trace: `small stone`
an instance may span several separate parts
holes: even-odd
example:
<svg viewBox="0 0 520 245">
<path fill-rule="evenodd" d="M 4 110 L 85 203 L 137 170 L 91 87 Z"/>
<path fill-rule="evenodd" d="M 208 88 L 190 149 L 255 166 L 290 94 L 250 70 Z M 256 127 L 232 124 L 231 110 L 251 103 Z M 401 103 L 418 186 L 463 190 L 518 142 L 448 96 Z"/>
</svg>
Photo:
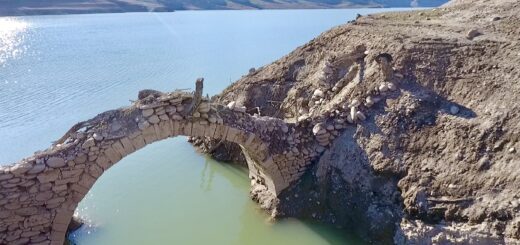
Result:
<svg viewBox="0 0 520 245">
<path fill-rule="evenodd" d="M 200 113 L 198 112 L 194 112 L 192 116 L 195 118 L 199 118 L 200 117 Z"/>
<path fill-rule="evenodd" d="M 198 111 L 201 113 L 208 113 L 210 111 L 210 107 L 208 103 L 201 103 L 199 106 Z"/>
<path fill-rule="evenodd" d="M 365 100 L 365 106 L 370 107 L 374 104 L 374 102 L 371 96 L 368 96 Z"/>
<path fill-rule="evenodd" d="M 357 111 L 356 114 L 356 118 L 362 121 L 363 121 L 367 118 L 366 117 L 361 111 Z"/>
<path fill-rule="evenodd" d="M 249 70 L 249 74 L 252 74 L 256 72 L 256 69 L 254 68 L 250 68 Z"/>
<path fill-rule="evenodd" d="M 82 144 L 82 148 L 85 149 L 87 149 L 93 146 L 95 146 L 95 143 L 94 138 L 89 138 Z"/>
<path fill-rule="evenodd" d="M 176 106 L 176 111 L 178 112 L 182 112 L 184 110 L 184 106 L 181 104 L 177 105 Z"/>
<path fill-rule="evenodd" d="M 208 118 L 208 121 L 211 123 L 216 123 L 217 121 L 217 119 L 215 117 L 211 116 Z"/>
<path fill-rule="evenodd" d="M 453 116 L 454 115 L 458 114 L 459 110 L 460 110 L 458 106 L 452 105 L 450 108 L 450 112 Z"/>
<path fill-rule="evenodd" d="M 511 153 L 515 153 L 516 151 L 517 150 L 513 147 L 509 148 L 508 152 Z"/>
<path fill-rule="evenodd" d="M 326 133 L 326 131 L 324 127 L 324 124 L 323 123 L 320 123 L 316 124 L 313 128 L 313 133 L 314 135 L 318 135 Z"/>
<path fill-rule="evenodd" d="M 47 166 L 51 167 L 52 168 L 57 168 L 62 167 L 66 165 L 66 161 L 65 163 L 64 159 L 57 157 L 50 157 L 46 162 Z"/>
<path fill-rule="evenodd" d="M 501 20 L 501 17 L 497 16 L 493 17 L 490 19 L 492 22 L 496 21 Z"/>
<path fill-rule="evenodd" d="M 322 92 L 320 89 L 316 89 L 313 94 L 313 98 L 314 97 L 320 98 L 324 96 L 323 90 Z"/>
<path fill-rule="evenodd" d="M 166 112 L 169 114 L 173 114 L 177 112 L 177 108 L 174 106 L 169 106 L 166 108 Z"/>
<path fill-rule="evenodd" d="M 391 91 L 395 91 L 397 88 L 394 83 L 388 82 L 387 85 L 388 89 L 393 90 Z"/>
<path fill-rule="evenodd" d="M 470 40 L 471 40 L 478 36 L 482 35 L 483 34 L 476 29 L 471 29 L 473 30 L 468 31 L 466 35 L 466 38 Z"/>
<path fill-rule="evenodd" d="M 31 169 L 26 173 L 31 174 L 37 174 L 41 172 L 45 169 L 46 166 L 43 164 L 37 164 L 35 165 L 34 165 L 32 169 Z"/>
<path fill-rule="evenodd" d="M 171 116 L 173 120 L 174 120 L 178 121 L 183 119 L 183 117 L 182 116 L 178 114 L 175 114 Z"/>
<path fill-rule="evenodd" d="M 282 132 L 284 133 L 288 133 L 289 129 L 287 125 L 283 124 L 281 127 Z"/>
<path fill-rule="evenodd" d="M 96 141 L 101 141 L 103 138 L 104 137 L 96 133 L 95 134 L 94 132 L 93 137 Z"/>
<path fill-rule="evenodd" d="M 156 124 L 160 122 L 160 118 L 156 115 L 154 115 L 150 117 L 149 116 L 148 121 L 152 124 Z"/>
<path fill-rule="evenodd" d="M 148 117 L 152 115 L 154 112 L 154 110 L 152 109 L 144 109 L 146 110 L 142 110 L 142 113 L 144 117 Z"/>
</svg>

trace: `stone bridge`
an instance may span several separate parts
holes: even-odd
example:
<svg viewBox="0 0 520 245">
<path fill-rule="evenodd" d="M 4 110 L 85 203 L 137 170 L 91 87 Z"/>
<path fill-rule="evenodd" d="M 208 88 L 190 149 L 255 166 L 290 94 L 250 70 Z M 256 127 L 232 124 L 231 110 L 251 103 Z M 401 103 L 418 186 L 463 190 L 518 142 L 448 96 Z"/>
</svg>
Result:
<svg viewBox="0 0 520 245">
<path fill-rule="evenodd" d="M 278 118 L 246 114 L 246 108 L 233 102 L 226 105 L 217 104 L 202 96 L 203 79 L 197 80 L 195 92 L 174 91 L 169 94 L 147 89 L 139 92 L 138 99 L 131 106 L 102 113 L 89 120 L 78 123 L 48 149 L 9 166 L 0 166 L 0 244 L 63 244 L 70 221 L 78 204 L 102 174 L 124 157 L 151 143 L 171 137 L 184 136 L 206 137 L 240 144 L 247 161 L 252 185 L 251 195 L 266 209 L 276 209 L 277 195 L 302 176 L 311 163 L 318 159 L 325 149 L 349 124 L 354 126 L 366 119 L 365 114 L 369 108 L 389 94 L 398 94 L 395 82 L 403 77 L 394 73 L 390 65 L 391 55 L 383 54 L 374 58 L 381 68 L 373 73 L 382 75 L 381 84 L 377 87 L 367 90 L 364 95 L 349 99 L 346 94 L 363 81 L 362 71 L 354 66 L 330 91 L 315 90 L 310 101 L 313 105 L 309 113 L 290 123 Z M 334 73 L 344 60 L 325 62 L 323 70 L 324 80 L 333 77 Z M 317 103 L 328 105 L 323 109 L 318 108 Z M 362 54 L 363 48 L 354 52 Z M 349 64 L 356 59 L 348 59 Z"/>
<path fill-rule="evenodd" d="M 49 148 L 10 166 L 0 166 L 0 244 L 63 244 L 69 223 L 78 204 L 102 174 L 124 157 L 151 143 L 171 137 L 182 136 L 208 137 L 233 142 L 240 145 L 248 161 L 249 173 L 259 195 L 274 197 L 302 175 L 307 165 L 319 152 L 312 150 L 315 144 L 313 137 L 301 138 L 297 136 L 302 133 L 293 125 L 276 118 L 253 116 L 245 113 L 245 107 L 233 104 L 223 105 L 210 103 L 208 98 L 202 96 L 203 80 L 198 79 L 195 92 L 175 91 L 167 94 L 151 90 L 140 91 L 138 99 L 131 106 L 105 112 L 92 119 L 76 124 L 60 139 Z M 310 145 L 306 148 L 296 147 L 297 143 Z"/>
</svg>

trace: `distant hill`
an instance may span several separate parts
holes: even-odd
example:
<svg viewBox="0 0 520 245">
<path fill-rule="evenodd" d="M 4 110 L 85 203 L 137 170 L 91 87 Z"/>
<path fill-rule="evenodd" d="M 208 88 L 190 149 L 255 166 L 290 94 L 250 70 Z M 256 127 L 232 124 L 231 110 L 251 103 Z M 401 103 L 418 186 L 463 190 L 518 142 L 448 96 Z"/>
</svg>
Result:
<svg viewBox="0 0 520 245">
<path fill-rule="evenodd" d="M 91 13 L 130 12 L 166 12 L 178 10 L 208 10 L 241 9 L 300 9 L 323 8 L 343 8 L 366 7 L 431 7 L 438 6 L 448 1 L 446 0 L 44 0 L 0 0 L 0 16 L 32 15 L 41 14 L 68 14 Z"/>
</svg>

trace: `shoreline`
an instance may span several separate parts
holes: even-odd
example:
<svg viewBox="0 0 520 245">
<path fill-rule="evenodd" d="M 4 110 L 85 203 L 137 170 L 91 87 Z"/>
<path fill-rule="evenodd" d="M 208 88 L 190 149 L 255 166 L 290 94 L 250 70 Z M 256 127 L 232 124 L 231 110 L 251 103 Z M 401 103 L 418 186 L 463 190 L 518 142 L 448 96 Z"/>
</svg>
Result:
<svg viewBox="0 0 520 245">
<path fill-rule="evenodd" d="M 167 13 L 191 11 L 252 11 L 275 10 L 326 10 L 363 9 L 420 9 L 436 7 L 439 6 L 393 6 L 371 5 L 359 5 L 345 6 L 342 5 L 338 6 L 311 6 L 289 7 L 257 8 L 231 8 L 199 9 L 171 9 L 159 8 L 150 10 L 148 9 L 139 9 L 131 10 L 133 9 L 110 8 L 111 7 L 103 8 L 74 8 L 74 6 L 68 6 L 72 9 L 46 8 L 48 7 L 29 9 L 13 9 L 8 7 L 4 9 L 0 7 L 0 18 L 7 17 L 39 16 L 56 15 L 71 15 L 94 14 L 111 14 L 134 13 Z"/>
</svg>

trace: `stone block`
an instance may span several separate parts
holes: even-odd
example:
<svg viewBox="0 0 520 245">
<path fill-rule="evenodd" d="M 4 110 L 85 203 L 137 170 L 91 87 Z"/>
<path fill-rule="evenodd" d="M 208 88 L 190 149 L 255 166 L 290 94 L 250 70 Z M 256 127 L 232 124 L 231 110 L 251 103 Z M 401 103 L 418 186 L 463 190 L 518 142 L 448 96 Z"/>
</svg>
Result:
<svg viewBox="0 0 520 245">
<path fill-rule="evenodd" d="M 79 169 L 63 170 L 61 171 L 63 179 L 75 177 L 81 175 L 81 174 L 84 170 L 80 168 Z"/>
<path fill-rule="evenodd" d="M 78 184 L 88 189 L 90 189 L 96 181 L 96 178 L 95 178 L 91 176 L 87 173 L 84 173 L 81 177 L 80 182 L 79 180 Z"/>
<path fill-rule="evenodd" d="M 167 121 L 163 121 L 160 123 L 159 124 L 159 138 L 161 139 L 165 139 L 171 136 L 171 123 L 168 119 Z"/>
<path fill-rule="evenodd" d="M 52 191 L 46 191 L 44 192 L 39 193 L 35 196 L 35 200 L 38 201 L 46 201 L 52 198 L 54 194 Z"/>
<path fill-rule="evenodd" d="M 120 141 L 116 141 L 112 144 L 112 148 L 122 157 L 126 156 L 126 152 L 123 147 L 122 143 Z"/>
<path fill-rule="evenodd" d="M 112 166 L 108 158 L 103 154 L 101 154 L 96 160 L 96 164 L 102 168 L 104 170 L 106 170 Z"/>
<path fill-rule="evenodd" d="M 172 126 L 171 131 L 172 133 L 171 134 L 172 136 L 176 136 L 180 134 L 180 124 L 179 122 L 174 120 L 174 121 L 171 122 L 171 128 Z"/>
<path fill-rule="evenodd" d="M 143 137 L 146 143 L 146 144 L 150 144 L 156 141 L 157 140 L 157 136 L 154 127 L 147 127 L 142 131 Z"/>
<path fill-rule="evenodd" d="M 72 190 L 83 195 L 83 196 L 87 194 L 89 190 L 89 189 L 78 184 L 73 184 L 71 187 Z"/>
<path fill-rule="evenodd" d="M 187 136 L 191 136 L 192 134 L 192 128 L 193 124 L 190 122 L 186 122 L 188 123 L 184 123 L 183 131 L 183 135 Z"/>
<path fill-rule="evenodd" d="M 52 168 L 58 168 L 62 167 L 66 165 L 66 163 L 64 159 L 60 157 L 50 157 L 46 162 L 47 166 L 48 166 Z"/>
<path fill-rule="evenodd" d="M 92 176 L 96 178 L 100 177 L 102 175 L 103 171 L 103 169 L 97 165 L 93 164 L 88 168 L 88 173 Z"/>
<path fill-rule="evenodd" d="M 105 152 L 104 152 L 106 156 L 111 162 L 112 164 L 117 163 L 120 159 L 121 161 L 122 157 L 121 154 L 114 149 L 110 147 L 110 148 L 105 149 Z"/>
<path fill-rule="evenodd" d="M 24 207 L 26 208 L 21 208 L 14 211 L 15 214 L 26 217 L 26 216 L 30 216 L 38 213 L 38 208 L 34 207 Z"/>
<path fill-rule="evenodd" d="M 140 134 L 139 134 L 131 140 L 131 142 L 135 150 L 137 150 L 143 148 L 146 144 L 146 143 L 142 135 Z"/>
<path fill-rule="evenodd" d="M 226 140 L 230 142 L 232 142 L 239 143 L 235 141 L 237 136 L 240 132 L 240 130 L 236 128 L 230 127 L 229 128 L 226 136 Z"/>
<path fill-rule="evenodd" d="M 208 137 L 213 138 L 216 130 L 217 125 L 213 123 L 210 123 L 208 127 L 206 129 L 204 133 L 204 136 Z"/>
<path fill-rule="evenodd" d="M 204 136 L 205 126 L 200 124 L 200 122 L 194 122 L 192 128 L 192 132 L 191 136 L 200 137 Z"/>
<path fill-rule="evenodd" d="M 27 173 L 28 174 L 37 174 L 43 172 L 45 170 L 46 166 L 45 164 L 37 164 L 33 166 Z"/>
<path fill-rule="evenodd" d="M 53 169 L 55 170 L 50 170 L 39 174 L 37 177 L 38 181 L 41 183 L 48 183 L 56 180 L 59 178 L 60 172 L 58 169 Z"/>
</svg>

